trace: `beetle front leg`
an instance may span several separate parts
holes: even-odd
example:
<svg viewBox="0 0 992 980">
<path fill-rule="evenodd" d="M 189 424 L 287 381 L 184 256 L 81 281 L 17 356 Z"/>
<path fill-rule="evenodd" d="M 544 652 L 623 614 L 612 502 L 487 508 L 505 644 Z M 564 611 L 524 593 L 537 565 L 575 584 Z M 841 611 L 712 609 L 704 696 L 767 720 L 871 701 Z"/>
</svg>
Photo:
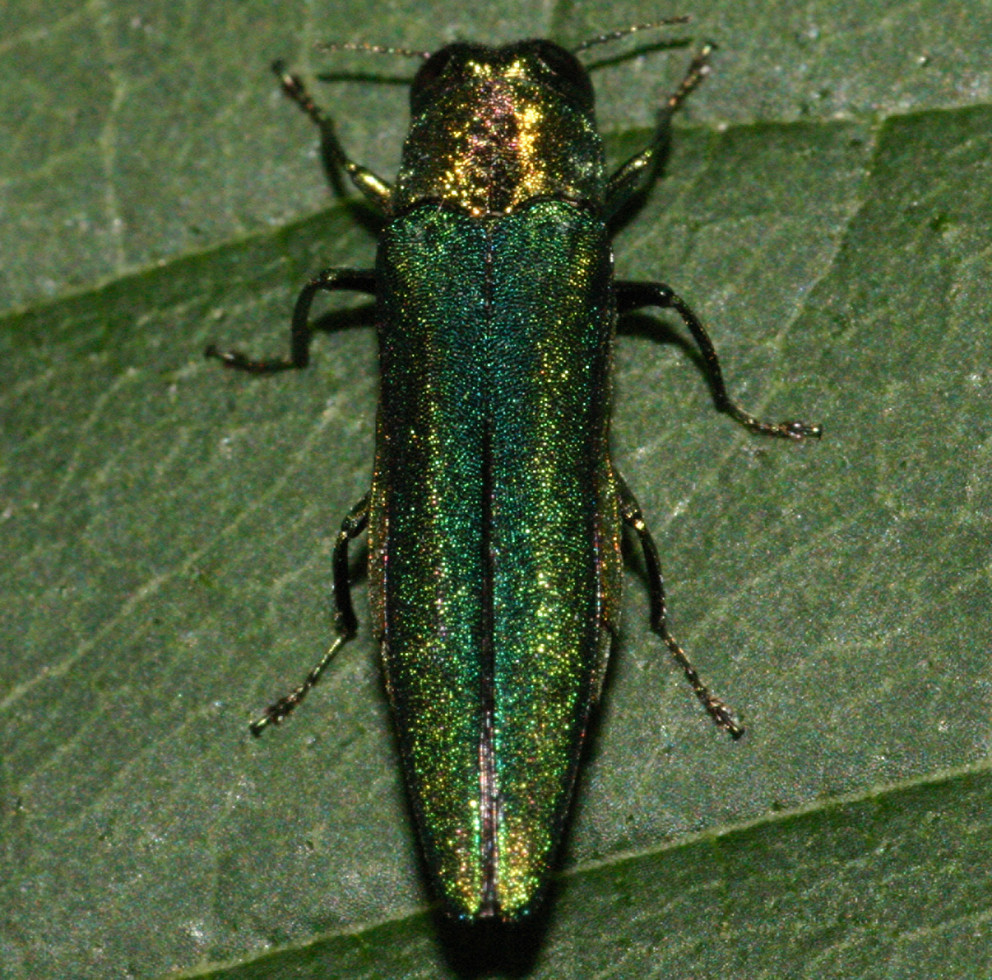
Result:
<svg viewBox="0 0 992 980">
<path fill-rule="evenodd" d="M 374 272 L 368 270 L 328 269 L 313 277 L 302 290 L 295 305 L 291 329 L 291 352 L 289 357 L 260 359 L 252 359 L 238 350 L 223 351 L 213 344 L 209 344 L 204 351 L 205 356 L 219 359 L 229 368 L 259 374 L 274 373 L 289 369 L 301 369 L 307 366 L 312 332 L 309 321 L 309 314 L 314 296 L 319 291 L 353 291 L 375 296 L 376 284 Z"/>
<path fill-rule="evenodd" d="M 284 61 L 278 60 L 272 64 L 272 69 L 279 79 L 282 89 L 320 129 L 322 152 L 335 166 L 344 170 L 358 189 L 383 215 L 390 212 L 393 192 L 390 184 L 365 167 L 350 159 L 342 147 L 332 118 L 316 104 L 299 77 L 287 71 Z"/>
<path fill-rule="evenodd" d="M 671 119 L 690 93 L 700 84 L 710 71 L 709 57 L 716 46 L 707 42 L 692 60 L 682 81 L 674 93 L 667 100 L 659 114 L 652 140 L 646 148 L 628 160 L 609 178 L 606 193 L 606 212 L 611 215 L 616 213 L 634 194 L 639 188 L 647 184 L 653 176 L 669 138 Z"/>
<path fill-rule="evenodd" d="M 614 470 L 614 477 L 619 493 L 621 514 L 625 523 L 635 531 L 639 538 L 644 556 L 649 583 L 651 610 L 651 628 L 663 640 L 676 662 L 680 665 L 696 696 L 717 725 L 725 730 L 735 739 L 739 739 L 746 731 L 735 719 L 729 706 L 713 694 L 703 682 L 684 650 L 669 631 L 667 623 L 667 609 L 659 553 L 644 519 L 640 506 L 621 475 Z"/>
<path fill-rule="evenodd" d="M 732 401 L 727 391 L 718 357 L 712 342 L 700 320 L 687 304 L 667 285 L 659 283 L 625 281 L 616 283 L 617 311 L 622 314 L 648 306 L 675 310 L 689 329 L 701 352 L 718 410 L 726 413 L 751 430 L 769 435 L 799 440 L 807 437 L 818 438 L 822 437 L 822 426 L 797 420 L 789 420 L 777 423 L 764 422 L 756 418 Z"/>
<path fill-rule="evenodd" d="M 370 494 L 367 493 L 349 512 L 343 522 L 336 541 L 333 557 L 336 638 L 319 662 L 313 667 L 303 682 L 297 688 L 268 707 L 263 715 L 250 724 L 250 731 L 257 738 L 268 724 L 278 724 L 300 704 L 312 687 L 316 684 L 339 650 L 357 632 L 357 622 L 351 598 L 348 548 L 350 541 L 364 530 L 367 524 Z"/>
</svg>

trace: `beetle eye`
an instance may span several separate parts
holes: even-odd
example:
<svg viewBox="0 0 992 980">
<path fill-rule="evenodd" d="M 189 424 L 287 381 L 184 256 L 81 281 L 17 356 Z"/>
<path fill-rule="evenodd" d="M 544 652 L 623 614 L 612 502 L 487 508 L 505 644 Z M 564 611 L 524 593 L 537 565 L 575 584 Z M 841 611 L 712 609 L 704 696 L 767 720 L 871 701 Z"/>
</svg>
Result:
<svg viewBox="0 0 992 980">
<path fill-rule="evenodd" d="M 462 42 L 448 45 L 434 53 L 426 60 L 417 73 L 412 84 L 410 92 L 411 108 L 416 115 L 424 105 L 436 98 L 439 90 L 457 82 L 471 58 L 474 47 Z"/>
<path fill-rule="evenodd" d="M 443 73 L 452 60 L 453 54 L 451 46 L 447 46 L 434 53 L 426 60 L 417 73 L 413 84 L 414 88 L 424 89 L 432 87 Z"/>
<path fill-rule="evenodd" d="M 573 83 L 579 79 L 585 72 L 578 60 L 569 52 L 556 44 L 546 41 L 540 41 L 535 45 L 537 54 L 548 68 L 555 74 Z"/>
<path fill-rule="evenodd" d="M 591 108 L 595 99 L 591 82 L 584 66 L 571 52 L 552 42 L 544 40 L 532 42 L 534 52 L 558 83 L 561 88 L 569 92 L 584 105 Z"/>
</svg>

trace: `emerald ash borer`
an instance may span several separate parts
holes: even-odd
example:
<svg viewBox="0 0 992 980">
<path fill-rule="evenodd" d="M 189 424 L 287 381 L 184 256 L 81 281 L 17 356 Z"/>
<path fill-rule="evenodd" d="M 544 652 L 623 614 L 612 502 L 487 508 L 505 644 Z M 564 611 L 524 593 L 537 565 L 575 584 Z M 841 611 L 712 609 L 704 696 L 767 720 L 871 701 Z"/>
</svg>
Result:
<svg viewBox="0 0 992 980">
<path fill-rule="evenodd" d="M 707 713 L 735 739 L 744 732 L 727 706 L 706 687 L 666 625 L 666 606 L 657 549 L 634 496 L 610 459 L 609 434 L 614 335 L 618 316 L 649 306 L 676 312 L 698 345 L 717 408 L 756 432 L 798 440 L 821 435 L 820 427 L 797 421 L 761 422 L 730 400 L 712 342 L 691 308 L 664 283 L 614 280 L 609 220 L 652 176 L 668 138 L 670 118 L 709 70 L 710 45 L 702 48 L 664 107 L 649 144 L 611 174 L 607 171 L 589 76 L 575 54 L 628 31 L 596 38 L 571 51 L 547 40 L 529 40 L 498 47 L 456 42 L 423 57 L 410 93 L 411 119 L 397 179 L 390 185 L 344 153 L 331 118 L 316 105 L 297 77 L 275 64 L 283 89 L 319 127 L 324 153 L 384 216 L 374 270 L 327 268 L 304 286 L 293 313 L 289 357 L 259 360 L 211 346 L 206 353 L 243 372 L 270 373 L 309 364 L 311 303 L 318 292 L 351 291 L 376 297 L 381 385 L 371 489 L 344 518 L 332 558 L 337 639 L 300 687 L 270 707 L 251 727 L 255 734 L 295 709 L 357 626 L 350 593 L 349 542 L 368 527 L 371 610 L 409 794 L 431 882 L 447 913 L 463 920 L 518 921 L 536 910 L 554 868 L 592 710 L 598 701 L 621 610 L 621 536 L 625 525 L 635 533 L 643 551 L 651 597 L 651 626 L 678 662 Z"/>
</svg>

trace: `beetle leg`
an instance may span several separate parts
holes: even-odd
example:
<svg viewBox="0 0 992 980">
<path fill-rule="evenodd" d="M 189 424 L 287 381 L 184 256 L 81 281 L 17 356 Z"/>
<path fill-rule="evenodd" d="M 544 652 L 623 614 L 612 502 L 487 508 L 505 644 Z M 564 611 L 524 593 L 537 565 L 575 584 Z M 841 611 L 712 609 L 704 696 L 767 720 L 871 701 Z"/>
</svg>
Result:
<svg viewBox="0 0 992 980">
<path fill-rule="evenodd" d="M 321 147 L 324 158 L 334 167 L 344 170 L 356 186 L 373 206 L 386 215 L 390 212 L 392 201 L 392 186 L 367 168 L 350 159 L 341 145 L 333 119 L 316 104 L 299 77 L 287 71 L 285 62 L 278 60 L 272 63 L 272 69 L 279 79 L 282 89 L 319 128 L 321 136 Z"/>
<path fill-rule="evenodd" d="M 651 628 L 663 640 L 676 662 L 680 665 L 696 696 L 717 725 L 725 730 L 736 740 L 744 734 L 744 729 L 735 719 L 729 707 L 703 683 L 686 653 L 668 629 L 666 600 L 658 550 L 644 519 L 640 506 L 621 475 L 614 469 L 614 474 L 619 494 L 621 512 L 624 522 L 637 533 L 643 551 L 649 583 L 651 610 Z"/>
<path fill-rule="evenodd" d="M 309 347 L 313 333 L 309 323 L 309 312 L 315 294 L 320 290 L 331 291 L 343 290 L 359 292 L 374 296 L 376 292 L 375 273 L 369 270 L 327 269 L 312 278 L 299 294 L 294 310 L 291 328 L 291 352 L 289 357 L 254 359 L 237 350 L 223 351 L 213 344 L 209 344 L 204 351 L 205 356 L 217 358 L 230 368 L 258 374 L 273 373 L 288 369 L 299 369 L 307 366 L 309 359 Z"/>
<path fill-rule="evenodd" d="M 712 342 L 700 320 L 687 304 L 667 285 L 659 283 L 625 281 L 616 283 L 615 289 L 619 314 L 623 314 L 647 306 L 655 306 L 665 309 L 674 309 L 689 329 L 703 356 L 703 362 L 711 385 L 717 409 L 727 414 L 751 430 L 769 435 L 799 440 L 807 437 L 821 438 L 822 426 L 797 420 L 789 420 L 777 423 L 764 422 L 754 417 L 732 401 L 727 391 L 718 357 Z"/>
<path fill-rule="evenodd" d="M 351 540 L 364 530 L 367 524 L 370 494 L 366 494 L 349 512 L 342 523 L 335 545 L 333 556 L 335 623 L 337 635 L 330 647 L 297 688 L 268 707 L 262 716 L 250 724 L 250 732 L 258 737 L 268 724 L 278 724 L 300 704 L 312 687 L 316 684 L 339 650 L 357 632 L 357 621 L 351 600 L 348 547 Z"/>
<path fill-rule="evenodd" d="M 623 164 L 608 180 L 606 194 L 606 212 L 613 215 L 640 187 L 645 186 L 653 178 L 669 138 L 671 118 L 690 94 L 710 72 L 709 57 L 716 46 L 708 42 L 700 49 L 691 62 L 681 83 L 668 99 L 659 114 L 654 133 L 648 146 Z"/>
</svg>

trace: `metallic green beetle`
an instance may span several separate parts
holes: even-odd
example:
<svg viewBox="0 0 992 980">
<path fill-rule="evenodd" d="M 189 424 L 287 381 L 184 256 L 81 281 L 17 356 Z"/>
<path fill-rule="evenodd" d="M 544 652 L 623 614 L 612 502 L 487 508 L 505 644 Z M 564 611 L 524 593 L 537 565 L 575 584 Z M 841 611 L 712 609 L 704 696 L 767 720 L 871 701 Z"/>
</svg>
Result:
<svg viewBox="0 0 992 980">
<path fill-rule="evenodd" d="M 594 119 L 592 85 L 576 55 L 547 40 L 530 40 L 498 48 L 452 43 L 426 58 L 411 88 L 411 125 L 394 187 L 345 155 L 332 124 L 295 77 L 276 64 L 284 89 L 320 127 L 325 153 L 385 216 L 375 271 L 329 269 L 302 290 L 293 316 L 291 357 L 264 361 L 208 348 L 231 367 L 261 373 L 306 366 L 310 343 L 309 308 L 317 291 L 358 290 L 377 299 L 381 384 L 372 488 L 343 522 L 334 557 L 338 639 L 300 688 L 268 709 L 251 730 L 279 721 L 298 704 L 357 625 L 349 593 L 348 542 L 368 525 L 371 605 L 410 796 L 433 886 L 449 913 L 463 920 L 519 920 L 536 909 L 554 866 L 591 712 L 596 705 L 621 611 L 621 527 L 627 523 L 641 538 L 651 585 L 652 625 L 684 669 L 695 692 L 717 723 L 736 738 L 743 732 L 726 706 L 709 692 L 668 630 L 657 552 L 634 498 L 611 462 L 609 448 L 610 388 L 617 314 L 650 305 L 676 310 L 700 346 L 718 407 L 756 431 L 797 439 L 821 433 L 803 422 L 763 423 L 734 406 L 727 395 L 714 349 L 697 317 L 667 285 L 615 281 L 607 219 L 650 177 L 666 139 L 670 116 L 708 71 L 709 47 L 703 49 L 666 105 L 651 143 L 609 177 Z"/>
</svg>

